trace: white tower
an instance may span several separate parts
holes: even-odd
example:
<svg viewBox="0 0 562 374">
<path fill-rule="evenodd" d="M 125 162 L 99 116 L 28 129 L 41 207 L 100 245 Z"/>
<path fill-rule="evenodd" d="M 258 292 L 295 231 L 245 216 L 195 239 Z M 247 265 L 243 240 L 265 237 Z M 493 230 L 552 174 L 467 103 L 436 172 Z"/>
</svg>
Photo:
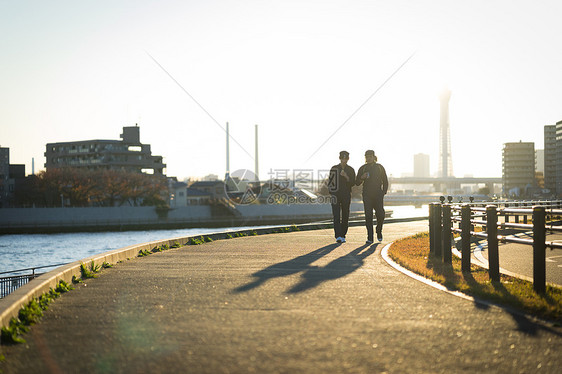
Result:
<svg viewBox="0 0 562 374">
<path fill-rule="evenodd" d="M 255 171 L 254 171 L 256 178 L 260 179 L 259 178 L 259 173 L 258 154 L 258 126 L 256 123 L 255 128 Z"/>
<path fill-rule="evenodd" d="M 229 124 L 227 121 L 226 126 L 226 166 L 225 181 L 228 180 L 229 176 L 230 176 L 229 155 Z"/>
<path fill-rule="evenodd" d="M 440 101 L 440 132 L 439 155 L 439 162 L 438 173 L 439 177 L 445 178 L 453 176 L 452 160 L 451 155 L 450 133 L 449 110 L 449 102 L 451 94 L 451 91 L 445 88 L 439 97 Z"/>
</svg>

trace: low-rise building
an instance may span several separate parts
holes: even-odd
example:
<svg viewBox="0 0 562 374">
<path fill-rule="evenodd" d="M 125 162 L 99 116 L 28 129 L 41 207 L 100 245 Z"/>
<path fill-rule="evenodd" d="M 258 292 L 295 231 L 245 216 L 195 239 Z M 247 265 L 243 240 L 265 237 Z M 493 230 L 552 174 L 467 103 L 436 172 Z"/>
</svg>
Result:
<svg viewBox="0 0 562 374">
<path fill-rule="evenodd" d="M 187 188 L 186 191 L 186 197 L 187 205 L 209 205 L 210 203 L 211 198 L 211 194 L 202 190 L 191 188 Z"/>
<path fill-rule="evenodd" d="M 169 204 L 170 208 L 183 207 L 187 205 L 187 192 L 186 194 L 187 187 L 187 183 L 177 181 L 177 178 L 173 177 L 168 178 L 169 200 Z"/>
<path fill-rule="evenodd" d="M 52 143 L 47 144 L 45 153 L 46 161 L 45 166 L 46 170 L 63 167 L 71 167 L 93 169 L 104 169 L 121 170 L 131 172 L 140 172 L 151 174 L 164 175 L 165 166 L 162 156 L 153 156 L 151 152 L 151 145 L 140 143 L 140 131 L 138 125 L 123 128 L 122 140 L 92 140 Z"/>
<path fill-rule="evenodd" d="M 219 200 L 226 197 L 225 184 L 223 181 L 197 181 L 190 185 L 189 188 L 191 190 L 198 190 L 208 194 L 211 200 Z"/>
</svg>

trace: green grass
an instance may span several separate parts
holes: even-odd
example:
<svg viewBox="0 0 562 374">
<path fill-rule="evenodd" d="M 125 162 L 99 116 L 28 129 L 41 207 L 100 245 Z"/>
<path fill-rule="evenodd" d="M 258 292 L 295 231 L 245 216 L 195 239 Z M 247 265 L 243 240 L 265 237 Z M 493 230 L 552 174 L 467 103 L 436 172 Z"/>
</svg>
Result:
<svg viewBox="0 0 562 374">
<path fill-rule="evenodd" d="M 100 271 L 102 267 L 101 265 L 96 265 L 93 260 L 92 260 L 90 264 L 90 271 L 94 273 L 96 273 Z"/>
<path fill-rule="evenodd" d="M 25 343 L 25 339 L 21 336 L 30 330 L 28 327 L 38 322 L 43 315 L 43 311 L 47 310 L 50 303 L 55 299 L 59 297 L 61 293 L 67 292 L 75 288 L 62 280 L 57 285 L 55 289 L 51 289 L 38 298 L 34 298 L 26 305 L 19 310 L 17 318 L 13 317 L 8 326 L 1 329 L 1 340 L 2 344 L 16 344 Z"/>
<path fill-rule="evenodd" d="M 502 274 L 499 282 L 490 281 L 488 270 L 471 264 L 471 272 L 462 273 L 461 269 L 461 260 L 454 256 L 452 266 L 444 264 L 442 260 L 429 254 L 429 233 L 422 233 L 397 241 L 390 247 L 389 254 L 391 258 L 402 266 L 418 274 L 444 285 L 450 289 L 459 291 L 474 297 L 518 309 L 530 314 L 562 323 L 562 289 L 547 285 L 545 294 L 535 293 L 532 282 Z"/>
<path fill-rule="evenodd" d="M 199 245 L 204 243 L 204 242 L 201 238 L 197 238 L 193 237 L 195 238 L 190 238 L 189 242 L 187 243 L 190 245 Z"/>
<path fill-rule="evenodd" d="M 95 278 L 96 278 L 95 274 L 94 273 L 91 269 L 89 269 L 82 263 L 80 266 L 81 275 L 82 279 Z"/>
<path fill-rule="evenodd" d="M 149 250 L 143 250 L 139 251 L 139 252 L 137 256 L 140 257 L 144 257 L 152 254 L 153 252 Z"/>
<path fill-rule="evenodd" d="M 79 283 L 83 283 L 82 279 L 77 277 L 75 276 L 77 275 L 73 275 L 72 279 L 72 283 L 75 284 Z"/>
</svg>

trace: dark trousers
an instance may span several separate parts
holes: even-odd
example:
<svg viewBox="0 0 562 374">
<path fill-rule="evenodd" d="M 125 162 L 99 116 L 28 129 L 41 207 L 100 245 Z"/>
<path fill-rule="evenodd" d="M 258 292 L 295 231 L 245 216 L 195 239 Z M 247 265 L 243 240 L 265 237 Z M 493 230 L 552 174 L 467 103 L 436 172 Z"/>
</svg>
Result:
<svg viewBox="0 0 562 374">
<path fill-rule="evenodd" d="M 363 198 L 366 225 L 368 237 L 367 239 L 373 241 L 373 210 L 375 211 L 376 221 L 376 233 L 382 233 L 382 229 L 385 216 L 384 203 L 383 204 L 384 194 L 380 194 L 372 195 L 364 195 Z"/>
<path fill-rule="evenodd" d="M 349 213 L 350 209 L 351 196 L 339 196 L 333 195 L 331 196 L 335 201 L 331 204 L 332 208 L 334 226 L 335 238 L 341 237 L 345 237 L 348 230 Z"/>
</svg>

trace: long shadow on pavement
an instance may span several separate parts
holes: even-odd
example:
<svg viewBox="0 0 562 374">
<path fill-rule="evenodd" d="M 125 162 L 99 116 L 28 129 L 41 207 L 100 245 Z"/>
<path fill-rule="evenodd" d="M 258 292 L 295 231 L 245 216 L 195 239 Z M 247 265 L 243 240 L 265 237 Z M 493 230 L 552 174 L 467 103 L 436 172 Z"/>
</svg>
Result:
<svg viewBox="0 0 562 374">
<path fill-rule="evenodd" d="M 517 325 L 517 330 L 529 335 L 536 336 L 540 330 L 545 330 L 558 336 L 562 335 L 559 332 L 529 318 L 523 313 L 516 312 L 512 307 L 502 307 L 508 313 L 509 313 Z M 460 279 L 460 276 L 452 271 L 452 267 L 444 265 L 440 259 L 428 255 L 427 267 L 432 269 L 437 274 L 441 274 L 446 279 L 445 285 L 449 290 L 458 291 L 450 285 L 457 283 Z M 462 276 L 472 290 L 477 290 L 476 294 L 483 292 L 485 287 L 479 283 L 473 276 L 471 272 L 463 272 Z M 515 308 L 524 308 L 521 303 L 517 304 L 516 301 L 505 287 L 500 282 L 493 282 L 492 285 L 503 299 L 511 298 L 516 304 Z M 479 301 L 477 297 L 474 302 L 474 307 L 481 310 L 487 310 L 490 308 L 489 304 Z M 498 303 L 498 300 L 491 301 Z"/>
<path fill-rule="evenodd" d="M 318 286 L 320 283 L 341 278 L 352 273 L 363 266 L 365 259 L 369 256 L 374 253 L 379 243 L 369 245 L 365 244 L 357 248 L 343 256 L 334 260 L 325 266 L 324 267 L 310 266 L 302 276 L 302 281 L 289 290 L 288 293 L 297 293 L 305 291 Z"/>
<path fill-rule="evenodd" d="M 333 251 L 333 250 L 342 244 L 334 243 L 315 250 L 311 252 L 284 262 L 277 263 L 252 274 L 255 280 L 249 283 L 235 289 L 234 292 L 240 293 L 249 291 L 263 284 L 270 279 L 283 277 L 298 273 L 309 269 L 310 264 Z"/>
</svg>

